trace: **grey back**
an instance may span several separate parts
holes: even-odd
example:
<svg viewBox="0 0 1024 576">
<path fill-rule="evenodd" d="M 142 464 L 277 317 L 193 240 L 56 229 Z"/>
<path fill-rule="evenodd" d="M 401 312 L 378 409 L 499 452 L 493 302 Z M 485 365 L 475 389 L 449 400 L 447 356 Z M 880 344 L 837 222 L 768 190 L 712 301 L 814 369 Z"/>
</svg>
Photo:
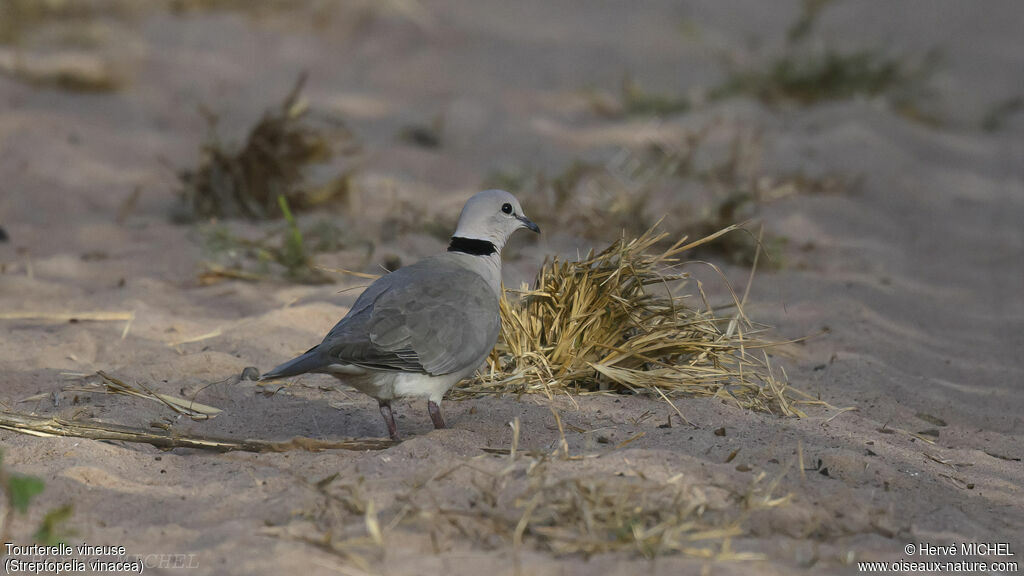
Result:
<svg viewBox="0 0 1024 576">
<path fill-rule="evenodd" d="M 454 260 L 443 255 L 426 259 L 382 277 L 365 290 L 347 315 L 330 332 L 317 348 L 324 363 L 345 363 L 378 370 L 414 372 L 437 376 L 474 368 L 494 346 L 500 329 L 499 305 L 493 290 L 480 275 L 456 264 Z"/>
</svg>

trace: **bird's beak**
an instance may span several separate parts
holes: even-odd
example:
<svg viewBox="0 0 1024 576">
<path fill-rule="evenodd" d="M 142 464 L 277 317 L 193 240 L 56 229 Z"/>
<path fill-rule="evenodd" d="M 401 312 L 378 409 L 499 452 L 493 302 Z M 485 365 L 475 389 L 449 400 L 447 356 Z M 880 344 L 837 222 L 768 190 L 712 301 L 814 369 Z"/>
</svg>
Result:
<svg viewBox="0 0 1024 576">
<path fill-rule="evenodd" d="M 539 226 L 524 216 L 517 216 L 517 218 L 522 224 L 522 226 L 536 233 L 540 233 L 540 229 Z"/>
</svg>

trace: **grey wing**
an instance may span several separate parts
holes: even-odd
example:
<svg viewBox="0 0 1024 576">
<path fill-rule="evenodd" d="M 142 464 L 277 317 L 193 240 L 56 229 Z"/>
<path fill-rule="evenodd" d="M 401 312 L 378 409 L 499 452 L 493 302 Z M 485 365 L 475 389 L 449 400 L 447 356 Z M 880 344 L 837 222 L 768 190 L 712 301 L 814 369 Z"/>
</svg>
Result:
<svg viewBox="0 0 1024 576">
<path fill-rule="evenodd" d="M 479 275 L 456 266 L 419 263 L 389 275 L 387 287 L 375 294 L 375 299 L 342 321 L 325 340 L 321 347 L 328 356 L 340 361 L 376 369 L 415 372 L 439 375 L 455 372 L 469 367 L 486 355 L 495 344 L 500 327 L 498 304 L 494 293 Z"/>
</svg>

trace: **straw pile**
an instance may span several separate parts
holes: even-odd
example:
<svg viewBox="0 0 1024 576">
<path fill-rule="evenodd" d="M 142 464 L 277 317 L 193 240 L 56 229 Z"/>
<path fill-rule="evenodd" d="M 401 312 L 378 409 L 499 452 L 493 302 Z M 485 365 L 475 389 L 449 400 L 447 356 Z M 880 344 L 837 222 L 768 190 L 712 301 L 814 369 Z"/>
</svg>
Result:
<svg viewBox="0 0 1024 576">
<path fill-rule="evenodd" d="M 326 182 L 312 182 L 308 176 L 311 168 L 330 162 L 336 152 L 349 155 L 356 149 L 353 136 L 340 120 L 319 116 L 314 118 L 300 96 L 307 76 L 303 73 L 299 77 L 293 89 L 279 106 L 268 110 L 251 130 L 242 146 L 229 146 L 221 142 L 216 132 L 217 117 L 209 113 L 210 137 L 201 149 L 202 159 L 198 168 L 179 172 L 180 196 L 189 212 L 178 216 L 184 219 L 192 217 L 246 217 L 254 219 L 280 218 L 286 214 L 278 198 L 283 196 L 292 209 L 301 210 L 323 205 L 347 196 L 350 174 L 346 172 Z M 344 144 L 338 151 L 335 145 L 340 142 Z"/>
<path fill-rule="evenodd" d="M 633 240 L 622 238 L 600 252 L 575 262 L 546 259 L 532 290 L 523 289 L 518 297 L 501 301 L 502 333 L 490 360 L 491 371 L 465 384 L 455 393 L 540 393 L 544 394 L 606 392 L 649 394 L 659 397 L 712 396 L 733 401 L 745 408 L 791 416 L 804 416 L 796 404 L 816 402 L 775 377 L 765 350 L 778 344 L 763 338 L 764 327 L 751 322 L 743 311 L 743 302 L 734 293 L 733 315 L 717 316 L 697 282 L 701 306 L 691 304 L 692 295 L 679 294 L 689 285 L 690 275 L 679 271 L 684 253 L 739 228 L 732 226 L 689 244 L 684 237 L 663 251 L 651 253 L 652 248 L 664 244 L 667 235 L 651 229 Z"/>
<path fill-rule="evenodd" d="M 528 498 L 520 498 L 519 505 L 524 509 L 514 528 L 513 543 L 519 545 L 524 538 L 558 555 L 581 553 L 586 556 L 616 551 L 632 551 L 648 558 L 668 553 L 677 552 L 689 556 L 727 560 L 753 559 L 730 551 L 728 540 L 743 534 L 737 510 L 730 510 L 736 518 L 713 508 L 699 489 L 632 478 L 615 478 L 607 479 L 570 478 L 538 486 Z"/>
<path fill-rule="evenodd" d="M 302 515 L 312 523 L 269 529 L 268 534 L 304 541 L 336 554 L 370 573 L 375 562 L 383 562 L 385 548 L 401 545 L 391 539 L 399 534 L 427 536 L 435 554 L 468 544 L 483 549 L 539 550 L 558 556 L 579 555 L 585 557 L 618 552 L 649 558 L 677 554 L 721 563 L 761 559 L 758 553 L 732 549 L 733 540 L 747 533 L 746 523 L 752 515 L 788 505 L 791 497 L 773 495 L 786 472 L 770 480 L 763 471 L 744 485 L 732 486 L 700 482 L 686 473 L 660 479 L 633 472 L 613 475 L 589 467 L 595 459 L 568 457 L 556 450 L 549 453 L 513 452 L 506 458 L 474 458 L 443 466 L 423 481 L 403 484 L 398 493 L 382 496 L 380 484 L 367 483 L 363 477 L 342 482 L 336 473 L 311 485 L 323 498 Z M 518 420 L 513 426 L 513 447 L 518 443 Z M 463 487 L 457 491 L 447 489 L 454 481 Z"/>
</svg>

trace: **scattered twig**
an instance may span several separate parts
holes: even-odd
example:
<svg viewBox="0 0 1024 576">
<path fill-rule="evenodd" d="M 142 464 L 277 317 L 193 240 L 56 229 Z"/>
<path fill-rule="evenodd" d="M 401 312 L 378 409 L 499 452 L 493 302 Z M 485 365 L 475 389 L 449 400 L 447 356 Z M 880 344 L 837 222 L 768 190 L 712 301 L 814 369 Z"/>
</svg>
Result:
<svg viewBox="0 0 1024 576">
<path fill-rule="evenodd" d="M 306 437 L 296 437 L 288 441 L 276 442 L 253 439 L 234 439 L 143 430 L 121 425 L 92 421 L 71 421 L 55 417 L 43 417 L 0 410 L 0 428 L 24 434 L 42 437 L 75 437 L 99 440 L 108 440 L 150 444 L 159 448 L 192 448 L 220 452 L 237 451 L 260 452 L 282 452 L 295 450 L 314 451 L 333 449 L 356 450 L 383 450 L 393 445 L 392 440 L 380 438 L 349 438 L 338 440 L 319 440 Z"/>
</svg>

